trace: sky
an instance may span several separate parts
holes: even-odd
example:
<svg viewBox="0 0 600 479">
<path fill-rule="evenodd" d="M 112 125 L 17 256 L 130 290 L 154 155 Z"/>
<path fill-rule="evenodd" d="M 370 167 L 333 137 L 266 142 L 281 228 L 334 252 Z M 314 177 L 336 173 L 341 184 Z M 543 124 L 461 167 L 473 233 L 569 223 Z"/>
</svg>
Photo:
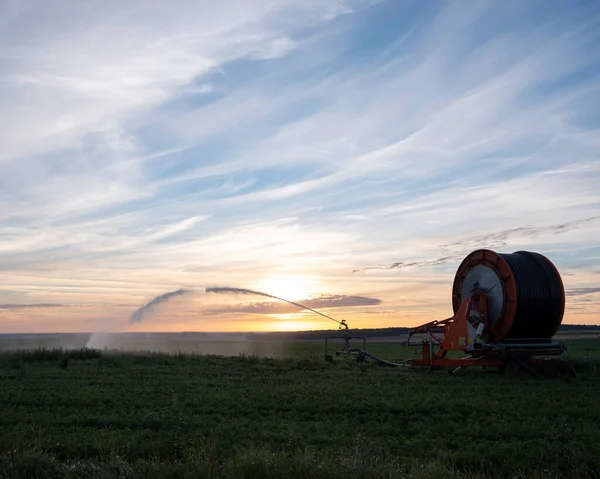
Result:
<svg viewBox="0 0 600 479">
<path fill-rule="evenodd" d="M 524 249 L 545 254 L 560 270 L 568 294 L 564 323 L 600 325 L 600 2 L 571 0 L 488 1 L 264 0 L 130 0 L 3 0 L 0 9 L 0 332 L 187 331 L 244 331 L 336 328 L 332 321 L 263 296 L 205 293 L 210 286 L 249 288 L 308 304 L 355 327 L 412 326 L 451 315 L 451 287 L 460 260 L 474 249 L 488 248 L 505 254 Z M 182 290 L 151 306 L 141 321 L 130 321 L 133 313 L 153 298 Z"/>
</svg>

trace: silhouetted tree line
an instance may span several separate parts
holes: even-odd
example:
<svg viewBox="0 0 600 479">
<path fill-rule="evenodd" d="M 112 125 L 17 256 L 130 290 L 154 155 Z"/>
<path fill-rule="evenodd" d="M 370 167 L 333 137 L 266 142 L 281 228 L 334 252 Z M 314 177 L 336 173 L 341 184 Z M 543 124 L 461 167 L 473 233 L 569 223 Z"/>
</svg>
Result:
<svg viewBox="0 0 600 479">
<path fill-rule="evenodd" d="M 342 335 L 343 331 L 333 330 L 311 330 L 309 331 L 283 332 L 257 333 L 247 334 L 247 336 L 257 340 L 264 339 L 276 339 L 303 340 L 322 339 L 326 336 L 331 336 Z M 349 331 L 353 336 L 356 335 L 369 338 L 382 338 L 400 336 L 408 334 L 411 328 L 401 327 L 391 327 L 387 328 L 352 329 Z M 600 325 L 561 325 L 559 332 L 580 331 L 591 331 L 600 329 Z"/>
</svg>

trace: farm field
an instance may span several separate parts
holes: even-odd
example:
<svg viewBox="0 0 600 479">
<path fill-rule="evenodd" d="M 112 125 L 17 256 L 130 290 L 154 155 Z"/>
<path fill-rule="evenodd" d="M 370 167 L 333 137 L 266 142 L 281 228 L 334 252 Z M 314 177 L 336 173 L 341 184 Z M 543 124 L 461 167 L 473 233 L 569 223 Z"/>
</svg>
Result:
<svg viewBox="0 0 600 479">
<path fill-rule="evenodd" d="M 195 354 L 125 353 L 84 349 L 8 351 L 0 352 L 0 477 L 334 477 L 486 478 L 493 477 L 599 477 L 600 466 L 600 339 L 571 339 L 566 355 L 579 373 L 572 379 L 509 378 L 494 372 L 473 371 L 454 378 L 443 372 L 386 368 L 341 357 L 331 364 L 323 361 L 323 343 L 305 342 L 270 344 L 276 358 L 252 356 L 222 357 Z M 418 348 L 369 342 L 369 351 L 396 362 L 416 355 Z"/>
</svg>

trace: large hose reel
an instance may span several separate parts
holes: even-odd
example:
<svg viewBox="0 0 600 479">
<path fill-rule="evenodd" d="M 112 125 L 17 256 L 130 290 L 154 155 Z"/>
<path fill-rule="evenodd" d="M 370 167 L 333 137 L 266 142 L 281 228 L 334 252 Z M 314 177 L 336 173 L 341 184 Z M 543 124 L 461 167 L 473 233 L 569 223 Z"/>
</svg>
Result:
<svg viewBox="0 0 600 479">
<path fill-rule="evenodd" d="M 455 314 L 464 300 L 469 297 L 476 289 L 480 288 L 486 291 L 488 313 L 487 340 L 492 343 L 508 339 L 547 339 L 553 337 L 562 322 L 565 306 L 565 295 L 563 283 L 557 270 L 550 260 L 538 253 L 520 251 L 510 254 L 501 254 L 484 249 L 471 252 L 461 263 L 455 276 L 452 292 L 453 309 Z"/>
</svg>

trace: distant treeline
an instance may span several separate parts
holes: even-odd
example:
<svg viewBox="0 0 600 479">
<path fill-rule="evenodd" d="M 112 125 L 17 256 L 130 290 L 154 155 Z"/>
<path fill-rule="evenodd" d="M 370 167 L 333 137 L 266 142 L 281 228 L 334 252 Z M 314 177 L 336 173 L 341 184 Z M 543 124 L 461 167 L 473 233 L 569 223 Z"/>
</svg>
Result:
<svg viewBox="0 0 600 479">
<path fill-rule="evenodd" d="M 247 336 L 257 340 L 264 339 L 274 339 L 303 340 L 322 339 L 326 336 L 334 336 L 343 334 L 343 331 L 329 330 L 312 330 L 310 331 L 282 332 L 256 333 L 247 334 Z M 401 336 L 408 334 L 411 328 L 403 327 L 391 327 L 387 328 L 351 329 L 350 334 L 370 338 L 381 338 Z M 580 331 L 592 331 L 600 329 L 600 325 L 561 325 L 559 332 Z"/>
</svg>

